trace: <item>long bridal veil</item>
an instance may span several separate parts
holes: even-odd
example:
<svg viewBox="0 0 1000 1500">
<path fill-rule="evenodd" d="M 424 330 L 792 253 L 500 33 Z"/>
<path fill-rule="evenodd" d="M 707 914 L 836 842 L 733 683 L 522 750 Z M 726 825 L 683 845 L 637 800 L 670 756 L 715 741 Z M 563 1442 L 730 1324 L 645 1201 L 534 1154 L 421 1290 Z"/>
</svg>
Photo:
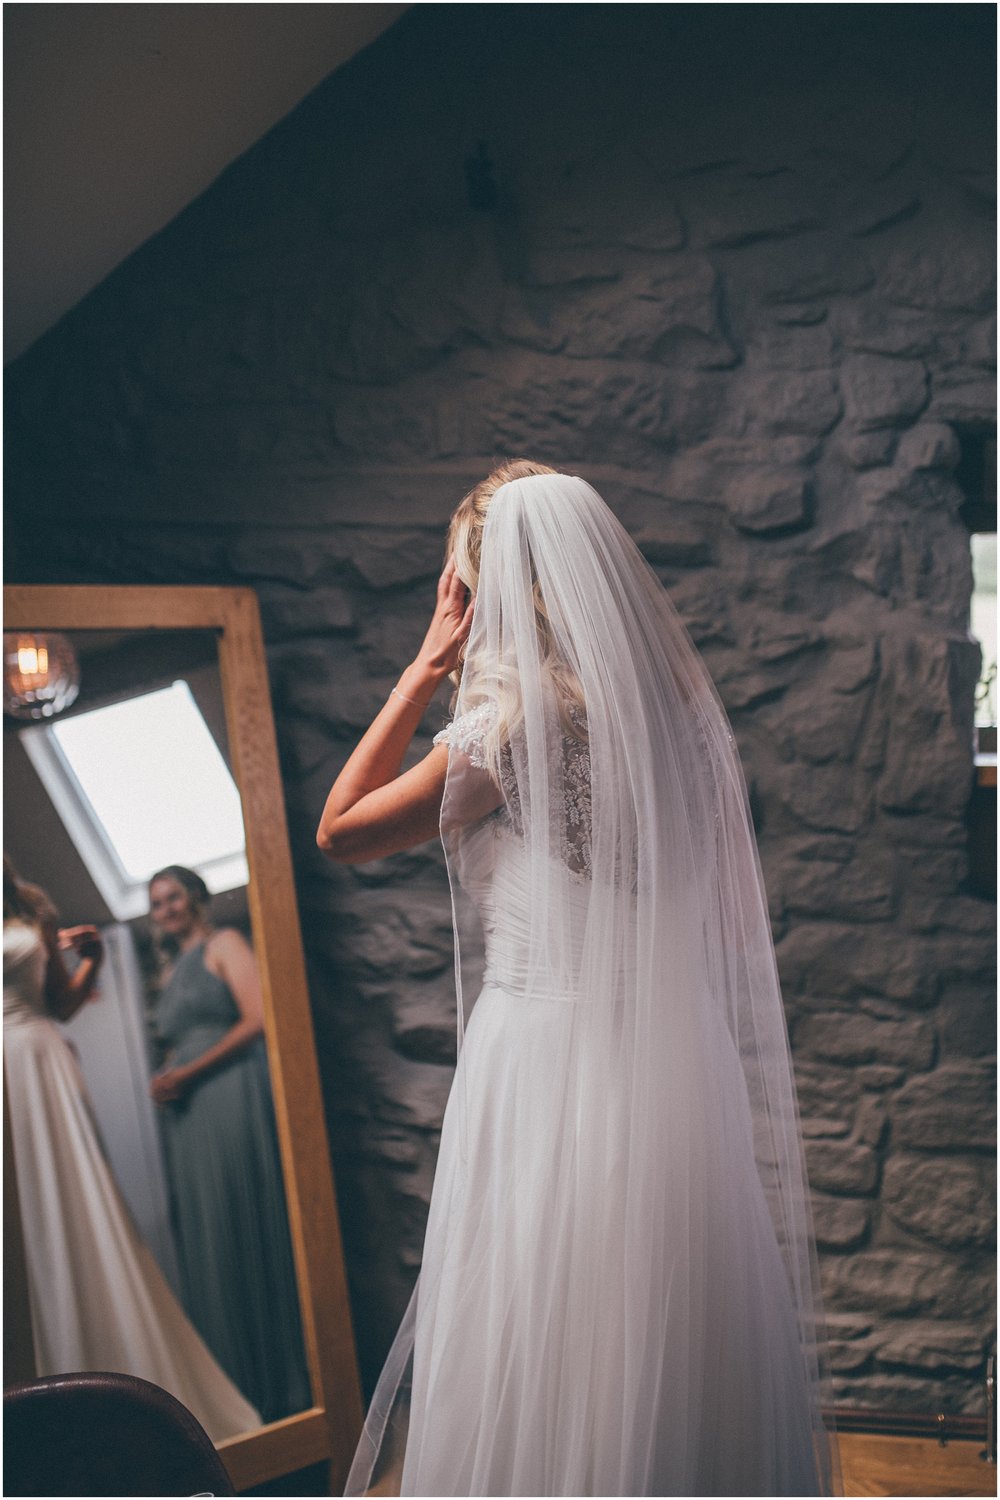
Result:
<svg viewBox="0 0 1000 1500">
<path fill-rule="evenodd" d="M 498 1441 L 512 1449 L 502 1473 L 535 1477 L 536 1493 L 593 1495 L 831 1493 L 837 1480 L 836 1444 L 820 1413 L 828 1398 L 816 1257 L 790 1053 L 759 860 L 738 753 L 719 697 L 669 597 L 603 499 L 581 478 L 544 474 L 509 482 L 495 493 L 486 520 L 475 609 L 453 727 L 441 826 L 457 908 L 478 892 L 478 915 L 508 955 L 503 974 L 492 959 L 479 983 L 463 982 L 462 920 L 456 926 L 460 1058 L 441 1145 L 448 1153 L 448 1205 L 433 1210 L 421 1279 L 378 1386 L 347 1493 L 362 1493 L 418 1445 L 446 1386 L 449 1341 L 467 1339 L 490 1399 L 452 1391 L 455 1461 L 488 1486 Z M 462 1041 L 482 984 L 509 991 L 517 1035 L 531 1035 L 531 1061 L 513 1078 L 507 1134 L 483 1147 L 481 1081 Z M 463 1265 L 464 1221 L 473 1213 L 489 1230 Z M 502 869 L 511 898 L 483 900 Z M 495 1290 L 474 1302 L 477 1275 Z M 513 1486 L 461 1493 L 528 1493 Z"/>
</svg>

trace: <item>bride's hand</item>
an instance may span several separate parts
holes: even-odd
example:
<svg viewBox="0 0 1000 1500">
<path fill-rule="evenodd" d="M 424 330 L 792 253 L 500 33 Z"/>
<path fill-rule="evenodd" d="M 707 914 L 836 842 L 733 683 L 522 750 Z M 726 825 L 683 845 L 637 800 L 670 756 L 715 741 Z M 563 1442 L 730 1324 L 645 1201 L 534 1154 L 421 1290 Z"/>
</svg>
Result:
<svg viewBox="0 0 1000 1500">
<path fill-rule="evenodd" d="M 103 943 L 101 935 L 97 927 L 92 924 L 58 929 L 57 939 L 59 950 L 63 952 L 73 951 L 81 959 L 88 959 L 100 960 L 103 955 Z"/>
<path fill-rule="evenodd" d="M 424 641 L 413 664 L 429 676 L 442 678 L 455 669 L 471 628 L 474 601 L 457 573 L 453 559 L 449 559 L 438 582 L 436 607 Z"/>
</svg>

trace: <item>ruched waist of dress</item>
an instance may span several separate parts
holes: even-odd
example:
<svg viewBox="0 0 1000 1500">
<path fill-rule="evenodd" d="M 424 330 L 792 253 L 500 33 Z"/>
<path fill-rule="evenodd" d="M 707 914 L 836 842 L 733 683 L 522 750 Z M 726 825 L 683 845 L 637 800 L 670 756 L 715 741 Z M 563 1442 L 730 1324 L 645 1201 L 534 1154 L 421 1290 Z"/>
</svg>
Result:
<svg viewBox="0 0 1000 1500">
<path fill-rule="evenodd" d="M 488 955 L 481 982 L 482 990 L 496 991 L 513 1000 L 524 1003 L 534 1002 L 559 1003 L 590 1008 L 606 1009 L 610 1004 L 618 1009 L 630 991 L 630 986 L 620 977 L 612 984 L 603 979 L 590 984 L 581 983 L 579 972 L 562 975 L 543 968 L 531 973 L 526 967 L 512 966 L 509 962 L 492 960 Z"/>
<path fill-rule="evenodd" d="M 478 872 L 466 864 L 462 884 L 477 906 L 482 926 L 485 949 L 482 985 L 521 1003 L 534 1001 L 603 1008 L 623 1002 L 630 986 L 625 976 L 627 953 L 613 963 L 602 939 L 613 915 L 618 918 L 618 930 L 628 936 L 635 928 L 635 898 L 627 891 L 598 889 L 558 861 L 545 860 L 545 887 L 538 901 L 538 873 L 521 840 L 500 828 L 482 851 Z"/>
<path fill-rule="evenodd" d="M 583 1002 L 584 996 L 578 989 L 565 985 L 560 986 L 550 981 L 546 983 L 521 981 L 513 976 L 505 976 L 487 968 L 482 977 L 482 990 L 498 992 L 513 1000 L 525 1003 L 530 1002 L 576 1004 Z"/>
<path fill-rule="evenodd" d="M 54 1024 L 49 1017 L 35 1008 L 19 993 L 5 990 L 3 1002 L 3 1021 L 5 1029 L 15 1027 L 51 1028 Z"/>
</svg>

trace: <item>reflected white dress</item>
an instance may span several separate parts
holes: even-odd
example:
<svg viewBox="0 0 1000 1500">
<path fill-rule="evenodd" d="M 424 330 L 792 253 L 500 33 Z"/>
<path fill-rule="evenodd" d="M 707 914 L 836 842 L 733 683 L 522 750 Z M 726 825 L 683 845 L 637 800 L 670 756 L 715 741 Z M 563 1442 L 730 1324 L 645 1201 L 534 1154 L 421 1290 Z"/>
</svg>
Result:
<svg viewBox="0 0 1000 1500">
<path fill-rule="evenodd" d="M 686 1037 L 663 1067 L 663 1091 L 675 1100 L 676 1158 L 665 1139 L 660 1181 L 675 1184 L 677 1215 L 649 1247 L 648 1274 L 668 1312 L 663 1338 L 645 1326 L 645 1293 L 627 1277 L 622 1232 L 637 1187 L 627 1174 L 630 1070 L 608 1053 L 606 1020 L 574 993 L 592 888 L 584 875 L 553 861 L 554 901 L 573 934 L 563 972 L 528 983 L 529 875 L 522 841 L 502 805 L 465 836 L 459 878 L 482 923 L 486 950 L 484 978 L 467 1027 L 443 1126 L 419 1281 L 379 1382 L 346 1492 L 432 1496 L 799 1495 L 820 1494 L 800 1339 L 787 1278 L 754 1159 L 750 1110 L 738 1054 L 721 1019 L 696 1051 Z M 481 718 L 473 711 L 438 735 L 470 766 L 478 767 Z M 662 975 L 665 1006 L 682 975 Z"/>
<path fill-rule="evenodd" d="M 36 1369 L 39 1375 L 97 1370 L 127 1373 L 155 1383 L 183 1402 L 216 1442 L 260 1426 L 261 1417 L 219 1366 L 178 1304 L 149 1249 L 136 1230 L 100 1146 L 81 1073 L 69 1046 L 45 1012 L 44 985 L 47 955 L 38 928 L 19 921 L 7 921 L 3 928 L 5 1070 L 29 1288 Z"/>
</svg>

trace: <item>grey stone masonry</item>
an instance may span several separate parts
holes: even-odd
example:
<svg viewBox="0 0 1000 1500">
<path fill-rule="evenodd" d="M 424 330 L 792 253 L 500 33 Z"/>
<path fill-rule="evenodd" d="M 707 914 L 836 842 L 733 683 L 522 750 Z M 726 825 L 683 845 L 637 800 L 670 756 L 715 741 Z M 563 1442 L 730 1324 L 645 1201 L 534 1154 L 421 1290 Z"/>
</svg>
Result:
<svg viewBox="0 0 1000 1500">
<path fill-rule="evenodd" d="M 719 687 L 746 767 L 793 1046 L 832 1333 L 836 1399 L 881 1408 L 979 1412 L 992 1311 L 995 907 L 971 892 L 966 842 L 978 649 L 967 634 L 971 571 L 961 475 L 995 424 L 991 39 L 984 6 L 420 6 L 318 90 L 8 371 L 8 572 L 21 581 L 250 584 L 260 598 L 363 1375 L 370 1389 L 414 1282 L 455 1045 L 449 898 L 436 847 L 354 869 L 326 864 L 313 837 L 328 786 L 418 644 L 428 618 L 449 510 L 498 455 L 530 455 L 582 473 L 608 498 L 662 578 Z M 415 758 L 447 717 L 443 693 L 413 744 Z M 466 167 L 483 142 L 487 160 L 471 202 Z"/>
</svg>

